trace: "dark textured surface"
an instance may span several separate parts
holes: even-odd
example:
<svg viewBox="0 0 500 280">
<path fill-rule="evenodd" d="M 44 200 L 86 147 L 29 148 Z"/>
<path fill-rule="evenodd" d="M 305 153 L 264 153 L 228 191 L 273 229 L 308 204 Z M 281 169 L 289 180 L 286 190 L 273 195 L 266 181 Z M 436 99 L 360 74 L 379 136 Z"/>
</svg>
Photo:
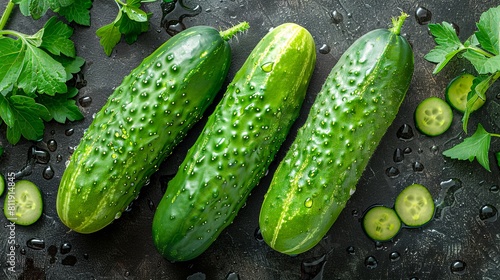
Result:
<svg viewBox="0 0 500 280">
<path fill-rule="evenodd" d="M 172 176 L 201 129 L 204 121 L 196 125 L 187 138 L 162 165 L 161 171 L 155 174 L 127 213 L 110 226 L 97 233 L 86 235 L 70 232 L 59 220 L 55 211 L 55 201 L 59 181 L 72 148 L 76 146 L 95 113 L 101 108 L 112 91 L 137 64 L 170 36 L 159 26 L 161 14 L 158 3 L 146 4 L 154 14 L 150 31 L 140 36 L 138 42 L 132 45 L 121 43 L 110 57 L 105 57 L 94 31 L 115 18 L 116 7 L 113 1 L 95 1 L 91 11 L 92 27 L 76 27 L 73 38 L 77 43 L 77 54 L 88 60 L 83 72 L 87 84 L 77 97 L 92 97 L 91 106 L 81 107 L 85 120 L 64 125 L 51 122 L 41 143 L 22 141 L 14 147 L 7 144 L 3 128 L 0 137 L 6 151 L 0 162 L 0 173 L 17 172 L 24 166 L 29 148 L 34 144 L 43 149 L 52 138 L 59 144 L 47 164 L 35 163 L 32 174 L 24 178 L 34 181 L 43 191 L 45 209 L 41 220 L 29 227 L 16 227 L 16 274 L 7 270 L 6 259 L 8 227 L 0 227 L 2 280 L 24 276 L 28 279 L 188 279 L 266 279 L 311 279 L 323 266 L 322 279 L 486 279 L 500 279 L 500 221 L 489 222 L 480 219 L 480 210 L 485 204 L 500 208 L 500 192 L 489 191 L 492 186 L 499 185 L 498 166 L 487 172 L 476 163 L 452 161 L 442 156 L 442 151 L 461 141 L 464 135 L 461 131 L 460 115 L 456 113 L 452 128 L 442 136 L 430 138 L 413 129 L 414 138 L 404 141 L 397 138 L 397 131 L 405 123 L 414 128 L 412 114 L 417 103 L 428 96 L 443 96 L 447 82 L 469 65 L 455 62 L 438 75 L 432 75 L 433 66 L 422 58 L 434 45 L 425 25 L 419 25 L 414 16 L 417 6 L 423 6 L 433 12 L 431 22 L 450 21 L 460 26 L 460 38 L 465 39 L 472 33 L 481 13 L 495 5 L 494 1 L 385 1 L 381 4 L 369 4 L 365 1 L 304 1 L 223 0 L 185 1 L 188 6 L 201 5 L 201 14 L 183 19 L 184 26 L 208 25 L 223 29 L 240 21 L 249 21 L 251 30 L 231 41 L 233 60 L 227 81 L 230 81 L 254 46 L 270 28 L 285 22 L 295 22 L 307 28 L 315 39 L 318 50 L 317 66 L 301 114 L 290 135 L 290 141 L 304 120 L 317 92 L 338 58 L 357 37 L 373 29 L 387 27 L 391 17 L 399 15 L 401 10 L 411 14 L 402 31 L 414 47 L 415 59 L 415 73 L 410 89 L 397 117 L 382 141 L 345 209 L 325 238 L 312 250 L 292 258 L 273 251 L 255 236 L 261 203 L 278 160 L 284 155 L 287 145 L 283 146 L 267 175 L 256 188 L 234 221 L 205 253 L 195 260 L 183 263 L 169 263 L 156 252 L 151 239 L 151 225 L 154 207 L 160 200 L 166 180 Z M 431 223 L 420 229 L 403 229 L 393 242 L 375 244 L 364 235 L 359 220 L 364 210 L 376 203 L 390 206 L 401 189 L 414 182 L 426 185 L 437 200 L 446 204 Z M 496 84 L 488 93 L 489 99 L 484 108 L 472 117 L 471 130 L 480 121 L 488 131 L 500 131 L 497 94 L 500 88 Z M 16 10 L 7 27 L 31 34 L 43 26 L 43 21 L 34 21 L 23 16 Z M 29 248 L 26 243 L 32 238 L 44 239 L 45 247 L 39 251 Z M 394 162 L 393 154 L 398 149 L 412 148 L 402 162 Z M 453 274 L 451 267 L 458 260 L 466 263 L 465 274 Z M 45 180 L 41 173 L 49 164 L 56 171 L 53 179 Z M 401 172 L 395 177 L 386 176 L 386 169 L 396 167 Z M 370 256 L 376 258 L 377 264 L 373 269 L 365 260 Z M 331 50 L 326 54 L 319 53 L 325 43 Z M 423 171 L 413 171 L 416 162 L 423 165 Z M 65 136 L 65 130 L 74 129 L 72 136 Z M 1 224 L 7 225 L 5 218 L 0 214 Z M 341 13 L 344 21 L 336 23 Z M 498 143 L 493 140 L 493 148 L 498 149 Z M 7 1 L 1 0 L 0 7 L 4 7 Z M 495 164 L 492 153 L 489 160 Z M 3 205 L 5 194 L 0 200 Z"/>
</svg>

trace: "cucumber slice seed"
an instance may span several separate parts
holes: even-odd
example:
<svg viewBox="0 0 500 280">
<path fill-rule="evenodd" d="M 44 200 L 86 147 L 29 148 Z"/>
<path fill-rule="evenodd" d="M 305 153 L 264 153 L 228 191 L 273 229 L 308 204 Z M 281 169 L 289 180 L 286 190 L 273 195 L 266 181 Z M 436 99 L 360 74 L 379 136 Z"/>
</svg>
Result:
<svg viewBox="0 0 500 280">
<path fill-rule="evenodd" d="M 435 210 L 435 205 L 432 196 L 427 188 L 420 184 L 412 184 L 404 189 L 397 197 L 395 202 L 394 209 L 401 220 L 406 226 L 413 227 L 420 227 L 427 223 L 433 218 Z"/>
<path fill-rule="evenodd" d="M 443 100 L 437 97 L 430 97 L 423 100 L 416 108 L 414 116 L 417 129 L 427 136 L 437 136 L 443 134 L 451 125 L 453 118 L 453 113 L 451 108 L 449 104 Z"/>
<path fill-rule="evenodd" d="M 363 228 L 368 236 L 372 239 L 376 241 L 387 241 L 395 237 L 400 230 L 402 225 L 401 221 L 394 209 L 383 206 L 374 206 L 367 211 L 363 218 Z"/>
<path fill-rule="evenodd" d="M 26 180 L 20 180 L 15 183 L 12 189 L 8 191 L 7 195 L 4 202 L 4 215 L 8 220 L 17 224 L 26 226 L 34 223 L 41 217 L 43 209 L 43 202 L 41 193 L 38 187 L 30 181 Z"/>
</svg>

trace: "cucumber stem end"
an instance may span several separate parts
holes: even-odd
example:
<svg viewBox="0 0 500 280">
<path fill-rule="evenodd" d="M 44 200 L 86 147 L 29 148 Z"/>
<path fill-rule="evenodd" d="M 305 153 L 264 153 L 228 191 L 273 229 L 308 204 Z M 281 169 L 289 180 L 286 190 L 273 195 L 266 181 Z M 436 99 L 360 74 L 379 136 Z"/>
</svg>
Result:
<svg viewBox="0 0 500 280">
<path fill-rule="evenodd" d="M 249 26 L 248 22 L 242 22 L 226 30 L 220 31 L 220 36 L 224 39 L 222 40 L 228 41 L 238 33 L 246 31 L 250 26 Z"/>
<path fill-rule="evenodd" d="M 404 22 L 409 16 L 407 13 L 403 12 L 402 12 L 400 16 L 397 18 L 392 18 L 392 27 L 388 29 L 393 33 L 397 35 L 399 35 L 403 24 Z"/>
</svg>

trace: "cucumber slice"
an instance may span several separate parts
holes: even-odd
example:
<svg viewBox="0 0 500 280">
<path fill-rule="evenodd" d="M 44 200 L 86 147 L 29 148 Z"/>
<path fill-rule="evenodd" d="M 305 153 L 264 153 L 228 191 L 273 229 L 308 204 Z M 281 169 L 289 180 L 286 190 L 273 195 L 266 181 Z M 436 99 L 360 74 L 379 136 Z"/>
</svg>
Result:
<svg viewBox="0 0 500 280">
<path fill-rule="evenodd" d="M 0 195 L 1 197 L 5 189 L 5 180 L 3 175 L 1 173 L 0 176 Z"/>
<path fill-rule="evenodd" d="M 20 225 L 24 225 L 25 226 L 30 225 L 37 221 L 41 216 L 43 208 L 42 196 L 38 187 L 30 181 L 26 180 L 20 180 L 15 183 L 13 189 L 8 192 L 4 202 L 4 214 L 8 220 Z"/>
<path fill-rule="evenodd" d="M 404 189 L 397 197 L 396 199 L 394 208 L 402 222 L 407 226 L 412 227 L 419 227 L 429 222 L 433 217 L 435 209 L 435 205 L 432 196 L 426 187 L 420 184 L 412 184 Z"/>
<path fill-rule="evenodd" d="M 414 114 L 415 122 L 417 129 L 427 136 L 438 136 L 447 131 L 451 124 L 453 119 L 453 113 L 451 108 L 449 104 L 443 100 L 437 97 L 429 97 L 421 102 L 417 107 Z"/>
<path fill-rule="evenodd" d="M 464 114 L 467 104 L 467 98 L 474 80 L 476 77 L 470 74 L 462 74 L 451 80 L 446 89 L 445 94 L 445 98 L 448 103 L 455 109 Z M 484 105 L 485 101 L 481 98 L 477 98 L 472 108 L 472 112 L 480 108 Z"/>
<path fill-rule="evenodd" d="M 400 220 L 397 214 L 394 209 L 383 206 L 376 206 L 369 209 L 366 213 L 363 218 L 363 227 L 367 235 L 372 239 L 376 241 L 387 241 L 393 238 L 400 230 L 402 225 Z"/>
</svg>

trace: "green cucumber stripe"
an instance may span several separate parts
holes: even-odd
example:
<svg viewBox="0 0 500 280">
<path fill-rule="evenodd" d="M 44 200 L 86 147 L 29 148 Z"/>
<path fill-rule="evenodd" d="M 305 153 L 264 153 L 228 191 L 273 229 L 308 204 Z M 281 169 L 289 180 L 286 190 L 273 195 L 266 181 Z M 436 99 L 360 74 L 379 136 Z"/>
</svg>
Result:
<svg viewBox="0 0 500 280">
<path fill-rule="evenodd" d="M 298 169 L 296 174 L 290 184 L 292 190 L 288 191 L 283 203 L 283 210 L 281 213 L 271 241 L 270 240 L 271 246 L 275 246 L 280 231 L 284 223 L 286 223 L 286 216 L 290 216 L 290 213 L 289 209 L 294 201 L 295 195 L 300 187 L 298 183 L 299 179 L 306 176 L 304 170 L 306 170 L 309 164 L 306 159 Z M 372 69 L 373 69 L 367 79 L 360 85 L 360 89 L 357 96 L 359 98 L 363 97 L 362 93 L 366 92 L 371 84 L 376 80 L 377 73 L 383 68 L 381 65 L 381 60 L 379 59 Z M 306 238 L 296 246 L 286 251 L 282 251 L 283 253 L 292 252 L 296 250 L 309 241 L 309 237 L 315 236 L 315 235 L 322 227 L 317 227 L 308 233 Z M 387 51 L 391 42 L 392 42 L 394 37 L 399 35 L 389 31 L 389 36 L 385 47 L 380 56 L 383 57 Z M 330 201 L 334 201 L 335 192 L 330 193 Z M 351 186 L 351 190 L 355 190 L 355 186 Z M 308 119 L 305 124 L 309 123 Z M 352 168 L 348 167 L 349 171 Z M 278 173 L 279 169 L 275 171 Z M 326 86 L 329 83 L 325 83 Z M 323 92 L 322 88 L 321 92 Z"/>
</svg>

